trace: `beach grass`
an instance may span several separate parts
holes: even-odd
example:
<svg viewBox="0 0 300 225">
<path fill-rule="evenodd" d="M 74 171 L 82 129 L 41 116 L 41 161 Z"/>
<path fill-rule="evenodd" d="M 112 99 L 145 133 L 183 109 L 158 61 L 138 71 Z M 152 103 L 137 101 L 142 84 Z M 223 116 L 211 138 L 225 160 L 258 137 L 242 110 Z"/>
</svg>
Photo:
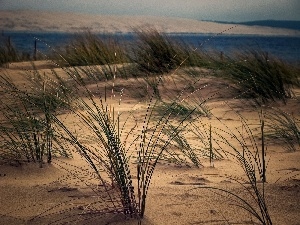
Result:
<svg viewBox="0 0 300 225">
<path fill-rule="evenodd" d="M 47 77 L 41 74 L 33 67 L 33 70 L 24 72 L 24 77 L 26 77 L 26 85 L 16 85 L 9 75 L 0 74 L 0 85 L 2 94 L 1 103 L 1 114 L 2 118 L 1 125 L 1 135 L 3 152 L 1 152 L 1 158 L 5 161 L 19 161 L 17 162 L 28 161 L 39 162 L 41 167 L 45 156 L 46 160 L 49 164 L 52 159 L 52 155 L 59 155 L 69 157 L 71 154 L 66 143 L 64 145 L 60 139 L 60 131 L 53 125 L 52 116 L 66 110 L 70 107 L 71 101 L 70 90 L 67 84 L 62 79 L 54 79 L 59 77 L 53 70 L 54 78 Z"/>
<path fill-rule="evenodd" d="M 78 38 L 54 61 L 62 66 L 65 78 L 53 70 L 51 79 L 34 68 L 32 74 L 26 71 L 28 86 L 18 87 L 13 80 L 4 74 L 0 76 L 0 88 L 7 98 L 2 98 L 1 115 L 3 119 L 0 129 L 0 136 L 4 142 L 0 156 L 5 160 L 24 160 L 42 163 L 45 155 L 48 163 L 53 162 L 53 154 L 69 157 L 71 153 L 78 154 L 84 160 L 91 171 L 91 177 L 102 187 L 101 193 L 94 190 L 97 200 L 104 202 L 105 209 L 96 208 L 98 202 L 88 203 L 96 206 L 84 213 L 119 214 L 142 221 L 145 216 L 149 191 L 151 187 L 151 182 L 159 162 L 164 161 L 198 167 L 203 167 L 202 159 L 208 158 L 210 167 L 214 167 L 214 161 L 226 158 L 236 162 L 244 172 L 247 184 L 237 178 L 233 180 L 241 185 L 254 203 L 247 201 L 241 196 L 231 191 L 210 186 L 211 190 L 224 192 L 235 198 L 234 203 L 254 217 L 261 224 L 273 224 L 265 196 L 265 188 L 268 173 L 266 161 L 267 150 L 266 145 L 266 127 L 273 131 L 272 135 L 287 140 L 287 147 L 294 150 L 299 144 L 299 128 L 297 120 L 289 114 L 277 109 L 267 114 L 263 107 L 271 101 L 281 100 L 285 103 L 294 96 L 293 87 L 299 85 L 299 76 L 296 68 L 279 60 L 271 58 L 263 52 L 242 53 L 233 59 L 226 57 L 221 60 L 203 55 L 195 49 L 186 49 L 155 30 L 137 31 L 139 45 L 132 50 L 133 56 L 129 57 L 117 43 L 99 39 L 90 32 Z M 184 86 L 173 80 L 177 89 L 172 92 L 163 87 L 166 77 L 170 78 L 177 70 L 191 67 L 204 67 L 210 70 L 210 75 L 213 80 L 217 76 L 230 81 L 229 85 L 238 90 L 238 97 L 234 96 L 231 100 L 255 101 L 259 110 L 259 142 L 247 120 L 224 99 L 224 103 L 240 121 L 243 131 L 238 128 L 230 128 L 220 117 L 215 116 L 208 104 L 213 102 L 215 93 L 211 93 L 203 99 L 201 95 L 201 90 L 207 90 L 208 85 L 201 82 L 203 77 L 194 70 L 186 76 L 189 82 Z M 133 65 L 128 77 L 143 78 L 148 97 L 145 101 L 145 110 L 141 120 L 136 119 L 134 110 L 130 110 L 127 114 L 120 111 L 123 91 L 117 100 L 115 89 L 115 82 L 128 76 L 116 76 L 118 69 L 129 63 Z M 66 123 L 60 114 L 73 115 L 76 119 L 76 128 L 84 127 L 88 135 L 82 136 Z M 108 80 L 112 82 L 111 93 L 105 85 Z M 132 127 L 128 128 L 128 120 L 134 121 Z M 216 120 L 218 125 L 212 125 L 210 119 Z M 198 141 L 191 143 L 191 136 Z M 208 62 L 214 59 L 214 65 Z M 225 88 L 217 92 L 226 92 Z M 97 68 L 100 64 L 104 69 Z M 190 84 L 196 85 L 192 89 Z"/>
<path fill-rule="evenodd" d="M 293 96 L 293 87 L 299 87 L 299 70 L 297 73 L 297 66 L 286 63 L 269 55 L 268 53 L 261 51 L 251 50 L 249 51 L 240 52 L 233 60 L 225 70 L 226 72 L 225 76 L 234 81 L 238 89 L 243 95 L 243 97 L 249 98 L 254 100 L 258 103 L 263 104 L 272 101 L 280 100 L 284 102 Z"/>
<path fill-rule="evenodd" d="M 300 148 L 300 126 L 299 128 L 300 123 L 299 119 L 285 111 L 279 108 L 275 108 L 273 107 L 269 109 L 266 115 L 266 126 L 270 127 L 269 128 L 269 131 L 266 136 L 267 139 L 279 139 L 283 143 L 283 147 L 290 151 L 290 152 L 295 151 Z"/>
</svg>

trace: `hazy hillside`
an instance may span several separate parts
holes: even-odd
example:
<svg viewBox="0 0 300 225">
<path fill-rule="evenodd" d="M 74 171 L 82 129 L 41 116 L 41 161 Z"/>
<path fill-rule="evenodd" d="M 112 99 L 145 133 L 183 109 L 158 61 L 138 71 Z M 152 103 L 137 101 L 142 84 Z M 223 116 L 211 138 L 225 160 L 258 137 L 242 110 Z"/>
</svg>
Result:
<svg viewBox="0 0 300 225">
<path fill-rule="evenodd" d="M 218 33 L 223 32 L 226 34 L 250 34 L 273 35 L 300 35 L 300 31 L 281 29 L 277 29 L 268 27 L 256 26 L 250 26 L 231 24 L 226 24 L 188 19 L 164 17 L 138 16 L 121 16 L 99 15 L 94 15 L 54 12 L 32 11 L 0 11 L 0 30 L 9 31 L 37 31 L 46 32 L 50 31 L 67 32 L 77 32 L 86 29 L 96 32 L 132 32 L 136 28 L 140 28 L 153 27 L 164 32 L 199 33 Z"/>
<path fill-rule="evenodd" d="M 254 26 L 258 25 L 259 26 L 265 26 L 279 28 L 292 29 L 296 30 L 300 30 L 300 21 L 296 21 L 278 20 L 261 20 L 259 21 L 252 21 L 240 23 L 239 24 Z"/>
</svg>

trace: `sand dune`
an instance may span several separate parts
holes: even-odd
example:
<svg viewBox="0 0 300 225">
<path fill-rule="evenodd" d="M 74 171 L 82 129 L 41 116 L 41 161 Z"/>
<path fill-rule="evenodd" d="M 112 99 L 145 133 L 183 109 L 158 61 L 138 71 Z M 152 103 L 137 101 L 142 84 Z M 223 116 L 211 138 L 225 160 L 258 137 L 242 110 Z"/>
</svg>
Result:
<svg viewBox="0 0 300 225">
<path fill-rule="evenodd" d="M 0 224 L 31 225 L 53 224 L 102 225 L 137 225 L 138 221 L 125 218 L 123 214 L 111 213 L 105 214 L 100 211 L 107 209 L 102 196 L 106 196 L 99 184 L 99 180 L 94 178 L 92 171 L 85 159 L 74 151 L 72 159 L 65 159 L 61 157 L 54 157 L 51 164 L 44 164 L 43 168 L 39 168 L 38 163 L 8 164 L 0 164 Z M 233 157 L 226 157 L 221 160 L 215 160 L 213 168 L 208 158 L 200 157 L 203 167 L 187 166 L 183 163 L 178 165 L 166 160 L 159 161 L 152 178 L 147 199 L 145 217 L 142 221 L 142 225 L 180 225 L 203 224 L 211 225 L 232 224 L 257 224 L 255 218 L 236 205 L 241 203 L 225 193 L 217 194 L 207 187 L 223 188 L 244 197 L 247 201 L 251 200 L 250 194 L 243 187 L 246 178 L 243 170 Z M 267 145 L 267 180 L 265 196 L 269 211 L 275 225 L 299 225 L 300 217 L 300 180 L 299 173 L 300 149 L 294 152 L 287 152 L 275 141 Z M 209 71 L 202 70 L 203 76 L 195 86 L 199 90 L 198 94 L 205 99 L 214 117 L 201 117 L 199 129 L 204 124 L 209 124 L 221 131 L 226 123 L 228 134 L 225 139 L 235 146 L 239 146 L 236 141 L 231 137 L 230 132 L 235 130 L 244 133 L 237 112 L 247 119 L 255 136 L 259 130 L 259 119 L 257 110 L 244 104 L 238 100 L 228 96 L 232 95 L 224 80 L 208 76 Z M 136 121 L 143 121 L 148 105 L 147 101 L 141 101 L 134 92 L 141 88 L 141 82 L 135 79 L 115 79 L 115 87 L 122 87 L 124 91 L 122 102 L 118 108 L 121 112 L 123 122 L 128 112 L 134 109 L 135 119 L 126 121 L 125 133 L 136 125 Z M 178 70 L 175 74 L 164 76 L 164 87 L 160 93 L 168 95 L 176 87 L 180 90 L 186 84 L 187 80 L 182 71 Z M 0 70 L 8 74 L 20 85 L 24 86 L 24 71 L 29 71 L 30 62 L 11 63 L 9 68 Z M 297 88 L 295 98 L 289 100 L 286 105 L 278 103 L 273 104 L 299 119 L 299 88 Z M 66 76 L 63 68 L 55 68 L 45 61 L 36 61 L 36 67 L 40 74 L 51 76 L 53 69 L 58 74 Z M 59 116 L 71 128 L 78 126 L 75 114 L 66 113 Z M 137 164 L 132 156 L 130 166 L 134 184 L 137 185 Z M 83 138 L 91 132 L 87 127 L 79 125 L 76 134 Z M 194 146 L 202 145 L 198 139 L 190 138 L 188 142 Z M 112 84 L 104 81 L 97 84 L 97 88 L 103 91 L 103 87 Z M 119 99 L 111 99 L 109 104 L 116 106 Z M 88 86 L 91 90 L 95 89 L 95 83 Z M 90 138 L 87 145 L 93 144 L 94 140 Z M 91 213 L 85 213 L 91 208 Z M 140 133 L 140 128 L 135 131 Z M 137 126 L 143 126 L 142 122 Z M 231 148 L 225 148 L 227 152 Z M 133 146 L 130 151 L 135 150 Z"/>
<path fill-rule="evenodd" d="M 153 27 L 164 32 L 189 33 L 218 33 L 223 32 L 226 34 L 242 34 L 275 35 L 300 35 L 300 31 L 285 29 L 280 29 L 268 27 L 256 26 L 235 25 L 231 24 L 224 24 L 212 22 L 201 21 L 190 19 L 165 17 L 143 16 L 121 16 L 99 15 L 91 15 L 71 13 L 55 12 L 29 11 L 21 10 L 23 11 L 0 11 L 0 29 L 7 31 L 40 31 L 47 32 L 51 31 L 68 32 L 77 32 L 86 29 L 96 32 L 130 32 L 137 28 Z"/>
</svg>

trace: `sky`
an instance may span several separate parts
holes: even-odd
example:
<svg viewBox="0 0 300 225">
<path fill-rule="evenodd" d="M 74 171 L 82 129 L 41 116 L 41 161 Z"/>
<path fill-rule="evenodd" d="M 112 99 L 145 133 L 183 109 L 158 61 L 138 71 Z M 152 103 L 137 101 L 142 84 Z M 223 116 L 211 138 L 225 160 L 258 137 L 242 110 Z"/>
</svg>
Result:
<svg viewBox="0 0 300 225">
<path fill-rule="evenodd" d="M 270 19 L 277 20 L 296 20 L 300 21 L 300 0 L 0 0 L 0 10 L 6 10 L 29 9 L 35 10 L 58 11 L 75 12 L 91 14 L 114 15 L 145 15 L 190 18 L 200 20 L 227 21 L 230 22 L 239 22 Z"/>
</svg>

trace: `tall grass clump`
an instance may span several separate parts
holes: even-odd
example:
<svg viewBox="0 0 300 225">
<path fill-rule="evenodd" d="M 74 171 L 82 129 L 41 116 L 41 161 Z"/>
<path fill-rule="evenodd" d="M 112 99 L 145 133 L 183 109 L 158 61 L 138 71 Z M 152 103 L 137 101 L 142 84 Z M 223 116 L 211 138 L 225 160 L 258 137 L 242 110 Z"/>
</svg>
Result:
<svg viewBox="0 0 300 225">
<path fill-rule="evenodd" d="M 113 98 L 109 99 L 106 90 L 99 90 L 100 95 L 95 95 L 89 90 L 89 85 L 75 73 L 68 73 L 84 92 L 83 97 L 77 99 L 72 103 L 76 106 L 71 108 L 71 112 L 81 121 L 76 126 L 88 128 L 89 132 L 89 136 L 75 134 L 58 116 L 53 116 L 55 123 L 65 131 L 65 140 L 74 146 L 76 150 L 85 160 L 95 175 L 98 181 L 105 191 L 106 197 L 100 197 L 99 201 L 103 201 L 108 206 L 104 209 L 95 210 L 101 215 L 112 212 L 117 213 L 121 213 L 129 217 L 143 219 L 146 208 L 147 197 L 153 174 L 159 161 L 164 156 L 171 157 L 175 155 L 170 151 L 169 146 L 173 145 L 179 137 L 178 135 L 185 130 L 187 123 L 185 123 L 195 111 L 191 105 L 189 110 L 177 120 L 175 124 L 170 128 L 172 120 L 178 111 L 170 106 L 158 116 L 154 116 L 155 112 L 155 108 L 159 101 L 154 98 L 154 93 L 151 95 L 141 128 L 136 121 L 129 132 L 124 132 L 129 120 L 135 121 L 134 112 L 124 116 L 118 110 L 118 104 L 115 105 L 111 102 Z M 192 149 L 185 148 L 182 152 L 195 164 L 201 165 L 198 160 L 192 153 Z M 133 175 L 137 176 L 137 183 L 134 185 Z M 135 159 L 135 163 L 131 164 L 130 159 Z M 83 141 L 87 138 L 94 141 Z M 103 192 L 98 194 L 103 196 Z"/>
<path fill-rule="evenodd" d="M 60 138 L 60 131 L 53 123 L 52 116 L 69 109 L 73 96 L 70 95 L 71 91 L 64 81 L 53 70 L 54 78 L 47 77 L 45 74 L 41 75 L 36 69 L 31 72 L 24 73 L 24 77 L 27 77 L 27 84 L 22 85 L 18 85 L 8 76 L 4 74 L 0 76 L 0 86 L 2 94 L 0 111 L 1 115 L 0 133 L 1 137 L 1 158 L 5 161 L 19 161 L 17 162 L 28 161 L 39 162 L 42 167 L 44 156 L 49 164 L 53 155 L 70 156 L 67 144 L 62 142 Z"/>
<path fill-rule="evenodd" d="M 243 95 L 242 97 L 251 98 L 259 102 L 265 103 L 269 101 L 273 101 L 280 100 L 286 102 L 287 99 L 293 97 L 293 91 L 292 87 L 299 86 L 299 75 L 295 66 L 289 64 L 281 61 L 280 60 L 270 56 L 266 53 L 261 51 L 254 51 L 254 50 L 239 54 L 228 67 L 226 70 L 226 76 L 232 80 Z"/>
<path fill-rule="evenodd" d="M 136 30 L 137 38 L 137 43 L 135 47 L 133 47 L 133 56 L 132 60 L 137 64 L 138 70 L 147 75 L 165 74 L 170 72 L 181 67 L 213 67 L 215 64 L 215 59 L 206 52 L 201 49 L 187 44 L 182 41 L 177 40 L 176 41 L 174 37 L 163 34 L 154 29 L 143 30 Z"/>
<path fill-rule="evenodd" d="M 300 123 L 299 119 L 298 119 L 292 115 L 278 108 L 271 108 L 266 115 L 266 125 L 269 129 L 269 134 L 268 132 L 267 138 L 276 139 L 283 141 L 287 150 L 290 151 L 295 151 L 300 149 Z"/>
<path fill-rule="evenodd" d="M 191 75 L 195 76 L 199 73 L 194 68 L 204 67 L 207 68 L 219 68 L 216 62 L 215 56 L 212 57 L 202 49 L 187 44 L 182 41 L 177 40 L 172 36 L 161 33 L 155 29 L 148 29 L 136 30 L 137 39 L 135 46 L 132 47 L 132 53 L 130 57 L 136 68 L 137 69 L 132 72 L 137 74 L 136 77 L 142 76 L 147 84 L 154 92 L 156 98 L 161 100 L 159 87 L 163 84 L 165 75 L 169 74 L 173 74 L 181 68 Z"/>
<path fill-rule="evenodd" d="M 35 162 L 39 163 L 41 168 L 44 161 L 51 163 L 53 156 L 59 156 L 69 157 L 71 153 L 70 152 L 67 143 L 63 143 L 60 137 L 59 131 L 53 125 L 48 116 L 46 118 L 42 118 L 33 114 L 25 108 L 11 108 L 7 106 L 6 112 L 2 112 L 6 122 L 2 122 L 0 126 L 1 148 L 0 158 L 2 162 L 16 162 L 20 163 L 24 162 Z"/>
<path fill-rule="evenodd" d="M 119 43 L 111 38 L 107 37 L 101 37 L 94 34 L 90 32 L 88 32 L 81 34 L 77 35 L 74 39 L 69 45 L 65 46 L 65 52 L 63 55 L 66 60 L 70 66 L 98 65 L 103 65 L 116 64 L 128 62 L 128 60 L 124 51 L 124 50 Z"/>
<path fill-rule="evenodd" d="M 96 174 L 101 186 L 105 188 L 109 197 L 111 205 L 109 211 L 120 212 L 133 217 L 138 215 L 135 199 L 133 186 L 128 161 L 124 147 L 120 140 L 119 116 L 115 120 L 113 119 L 114 115 L 110 117 L 105 108 L 101 106 L 96 105 L 94 101 L 90 107 L 86 102 L 81 102 L 85 108 L 85 113 L 76 113 L 92 131 L 92 135 L 98 140 L 97 146 L 93 147 L 89 147 L 82 144 L 75 135 L 56 118 L 56 122 L 61 126 L 68 135 L 70 143 L 76 146 L 79 152 L 86 160 Z M 108 191 L 111 187 L 117 188 L 120 199 L 113 200 L 113 198 Z"/>
<path fill-rule="evenodd" d="M 134 57 L 133 61 L 137 64 L 138 69 L 142 72 L 149 75 L 162 74 L 167 73 L 177 68 L 184 60 L 185 55 L 183 49 L 176 43 L 166 36 L 160 33 L 154 29 L 145 30 L 137 31 L 138 39 L 137 47 L 133 49 L 134 53 Z"/>
<path fill-rule="evenodd" d="M 71 43 L 62 48 L 59 52 L 59 56 L 56 61 L 60 64 L 70 66 L 91 66 L 87 68 L 80 67 L 84 70 L 89 70 L 93 72 L 93 77 L 98 80 L 111 79 L 117 74 L 121 76 L 126 76 L 126 70 L 124 64 L 129 62 L 129 59 L 125 51 L 125 47 L 111 37 L 102 35 L 103 36 L 98 36 L 90 32 L 84 32 L 86 33 L 79 34 L 75 36 Z"/>
</svg>

